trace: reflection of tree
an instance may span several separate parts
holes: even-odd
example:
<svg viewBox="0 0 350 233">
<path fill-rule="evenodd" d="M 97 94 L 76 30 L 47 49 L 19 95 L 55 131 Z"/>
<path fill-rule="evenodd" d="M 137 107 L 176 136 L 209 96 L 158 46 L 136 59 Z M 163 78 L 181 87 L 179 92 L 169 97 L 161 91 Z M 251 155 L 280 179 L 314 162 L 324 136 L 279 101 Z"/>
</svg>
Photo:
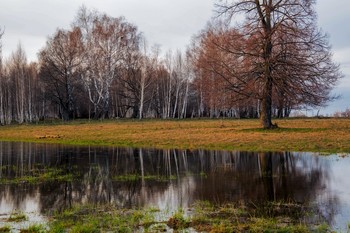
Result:
<svg viewBox="0 0 350 233">
<path fill-rule="evenodd" d="M 300 204 L 306 207 L 311 205 L 324 190 L 329 179 L 329 167 L 326 160 L 322 160 L 315 156 L 299 155 L 295 153 L 284 152 L 276 153 L 251 153 L 239 152 L 228 155 L 223 154 L 221 159 L 225 158 L 227 163 L 217 158 L 215 152 L 207 152 L 208 159 L 206 161 L 211 161 L 208 172 L 207 182 L 200 183 L 201 187 L 197 189 L 199 191 L 196 198 L 215 201 L 217 203 L 233 202 L 251 204 L 255 206 L 264 205 L 268 202 L 281 203 L 291 203 Z M 323 216 L 329 220 L 333 219 L 337 204 L 335 196 L 327 205 L 330 211 L 326 213 L 321 212 L 321 205 L 313 210 L 327 216 Z"/>
<path fill-rule="evenodd" d="M 221 158 L 214 152 L 207 152 L 206 164 L 200 164 L 202 170 L 205 165 L 205 170 L 208 175 L 208 180 L 212 180 L 218 188 L 221 186 L 223 190 L 231 190 L 230 195 L 231 200 L 242 200 L 246 199 L 258 201 L 269 200 L 277 201 L 282 199 L 287 200 L 292 198 L 296 201 L 300 201 L 298 192 L 302 192 L 304 197 L 305 193 L 321 187 L 324 181 L 327 172 L 324 164 L 317 161 L 317 157 L 315 157 L 308 163 L 307 161 L 310 157 L 303 158 L 294 156 L 289 153 L 258 153 L 260 154 L 238 152 L 230 154 L 224 154 Z M 222 196 L 222 201 L 228 199 Z M 307 166 L 312 164 L 312 167 Z M 213 190 L 209 188 L 208 191 Z M 308 179 L 312 177 L 312 180 Z"/>
<path fill-rule="evenodd" d="M 327 185 L 329 177 L 327 160 L 314 156 L 301 155 L 294 153 L 250 153 L 221 151 L 151 150 L 135 149 L 76 147 L 21 143 L 14 144 L 0 142 L 0 178 L 10 178 L 29 175 L 38 167 L 59 169 L 65 173 L 74 176 L 73 180 L 59 180 L 34 184 L 22 184 L 0 185 L 0 199 L 12 204 L 13 208 L 20 209 L 28 199 L 36 200 L 38 210 L 46 212 L 68 207 L 76 203 L 104 204 L 110 203 L 124 208 L 150 206 L 157 206 L 161 208 L 170 208 L 187 207 L 196 200 L 207 200 L 219 204 L 230 202 L 259 204 L 267 201 L 300 203 L 307 205 L 312 203 Z M 328 204 L 328 219 L 332 219 L 337 205 L 336 198 L 328 198 L 334 202 Z M 129 176 L 135 174 L 137 179 L 123 180 L 113 179 L 119 176 Z"/>
</svg>

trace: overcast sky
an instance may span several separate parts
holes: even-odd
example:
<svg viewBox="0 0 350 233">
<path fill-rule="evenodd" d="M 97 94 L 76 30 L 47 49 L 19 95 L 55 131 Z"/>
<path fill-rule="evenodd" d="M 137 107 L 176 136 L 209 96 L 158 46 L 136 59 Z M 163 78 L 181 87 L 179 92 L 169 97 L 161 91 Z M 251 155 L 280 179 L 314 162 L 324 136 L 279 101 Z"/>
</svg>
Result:
<svg viewBox="0 0 350 233">
<path fill-rule="evenodd" d="M 203 28 L 213 15 L 213 6 L 214 0 L 84 0 L 0 0 L 0 27 L 5 29 L 5 33 L 2 39 L 3 47 L 3 54 L 6 59 L 20 42 L 26 52 L 29 61 L 36 61 L 38 52 L 45 44 L 47 37 L 53 35 L 57 28 L 69 29 L 79 7 L 84 4 L 87 8 L 93 8 L 114 17 L 123 16 L 130 22 L 138 26 L 139 30 L 143 33 L 150 44 L 159 44 L 164 52 L 169 49 L 183 49 L 190 43 L 191 37 Z M 350 107 L 350 12 L 350 0 L 317 0 L 318 25 L 330 35 L 330 42 L 333 46 L 334 60 L 341 65 L 341 69 L 345 77 L 334 91 L 342 95 L 341 99 L 330 104 L 328 108 L 320 110 L 322 115 Z"/>
</svg>

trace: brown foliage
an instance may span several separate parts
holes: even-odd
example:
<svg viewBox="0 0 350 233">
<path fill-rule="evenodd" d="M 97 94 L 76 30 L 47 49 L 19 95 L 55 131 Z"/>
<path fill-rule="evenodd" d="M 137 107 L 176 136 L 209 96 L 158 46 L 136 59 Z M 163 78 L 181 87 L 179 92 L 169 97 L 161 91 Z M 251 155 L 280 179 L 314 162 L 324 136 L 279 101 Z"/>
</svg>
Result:
<svg viewBox="0 0 350 233">
<path fill-rule="evenodd" d="M 329 94 L 332 88 L 341 76 L 338 66 L 332 62 L 330 48 L 326 37 L 317 27 L 313 1 L 296 0 L 264 1 L 233 1 L 219 1 L 217 7 L 219 14 L 227 16 L 229 20 L 240 14 L 244 14 L 245 20 L 233 28 L 222 24 L 212 26 L 205 32 L 199 38 L 197 67 L 202 71 L 201 76 L 209 76 L 205 74 L 208 70 L 212 78 L 224 80 L 229 89 L 236 94 L 235 99 L 250 97 L 259 100 L 261 121 L 264 128 L 274 127 L 270 119 L 273 113 L 273 101 L 281 116 L 283 111 L 287 113 L 293 108 L 304 106 L 319 106 L 334 98 Z"/>
</svg>

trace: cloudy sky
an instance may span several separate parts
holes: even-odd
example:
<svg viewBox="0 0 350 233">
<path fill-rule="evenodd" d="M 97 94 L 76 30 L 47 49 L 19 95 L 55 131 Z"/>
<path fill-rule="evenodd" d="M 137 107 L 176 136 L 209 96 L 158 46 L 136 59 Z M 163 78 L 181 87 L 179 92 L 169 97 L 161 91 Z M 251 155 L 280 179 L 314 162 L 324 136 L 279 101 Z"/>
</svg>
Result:
<svg viewBox="0 0 350 233">
<path fill-rule="evenodd" d="M 144 34 L 150 44 L 159 44 L 164 52 L 169 49 L 183 49 L 189 44 L 191 37 L 204 27 L 209 19 L 213 16 L 213 6 L 214 0 L 84 0 L 0 0 L 0 27 L 5 29 L 5 33 L 2 39 L 3 47 L 3 54 L 6 59 L 20 42 L 27 54 L 28 60 L 35 61 L 38 52 L 45 44 L 47 37 L 53 34 L 57 28 L 69 28 L 79 7 L 83 5 L 116 17 L 123 16 L 130 22 L 135 24 Z M 332 103 L 325 109 L 321 109 L 320 114 L 327 114 L 350 107 L 350 12 L 350 0 L 317 0 L 318 25 L 330 35 L 330 42 L 333 46 L 334 60 L 340 64 L 342 72 L 345 76 L 334 92 L 342 95 L 341 99 Z"/>
</svg>

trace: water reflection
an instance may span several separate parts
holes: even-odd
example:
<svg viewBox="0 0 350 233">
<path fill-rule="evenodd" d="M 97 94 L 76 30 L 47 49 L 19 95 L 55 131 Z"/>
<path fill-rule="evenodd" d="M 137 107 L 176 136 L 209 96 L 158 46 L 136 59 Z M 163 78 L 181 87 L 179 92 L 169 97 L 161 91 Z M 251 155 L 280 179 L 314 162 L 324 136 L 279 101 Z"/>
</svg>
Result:
<svg viewBox="0 0 350 233">
<path fill-rule="evenodd" d="M 26 212 L 36 212 L 45 213 L 68 207 L 75 203 L 84 203 L 99 204 L 110 203 L 125 208 L 150 206 L 165 209 L 189 208 L 196 200 L 206 200 L 219 204 L 230 202 L 259 205 L 269 201 L 299 203 L 306 205 L 315 205 L 318 212 L 314 216 L 322 216 L 330 223 L 339 224 L 334 216 L 339 213 L 340 199 L 330 188 L 334 185 L 332 163 L 332 159 L 303 153 L 252 153 L 248 152 L 169 150 L 83 147 L 73 147 L 57 145 L 0 142 L 0 214 L 6 214 L 16 209 Z M 35 175 L 39 172 L 48 173 L 56 170 L 71 175 L 69 179 L 42 180 L 38 182 L 24 182 L 21 178 Z"/>
</svg>

